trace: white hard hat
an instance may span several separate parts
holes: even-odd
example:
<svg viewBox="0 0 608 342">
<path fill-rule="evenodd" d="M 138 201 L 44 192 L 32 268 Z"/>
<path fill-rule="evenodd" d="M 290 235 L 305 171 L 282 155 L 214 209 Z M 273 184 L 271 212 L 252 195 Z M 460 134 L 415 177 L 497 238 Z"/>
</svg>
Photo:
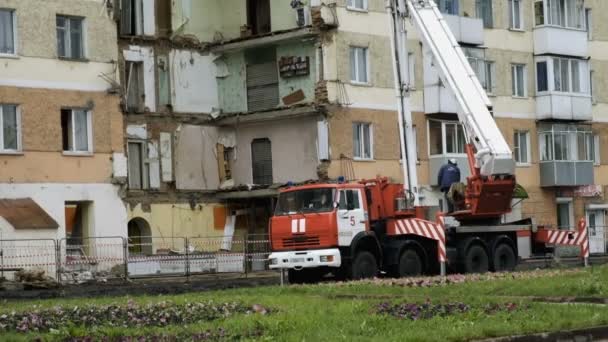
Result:
<svg viewBox="0 0 608 342">
<path fill-rule="evenodd" d="M 452 164 L 457 164 L 457 162 L 455 158 L 451 158 L 450 160 L 449 158 L 449 162 Z"/>
</svg>

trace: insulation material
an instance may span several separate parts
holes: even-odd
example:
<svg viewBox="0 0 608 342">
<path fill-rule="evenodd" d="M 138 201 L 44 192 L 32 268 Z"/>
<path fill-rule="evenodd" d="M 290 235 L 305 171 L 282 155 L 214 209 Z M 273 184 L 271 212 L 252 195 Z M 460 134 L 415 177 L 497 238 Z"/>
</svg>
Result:
<svg viewBox="0 0 608 342">
<path fill-rule="evenodd" d="M 318 148 L 318 156 L 319 160 L 329 160 L 330 156 L 329 155 L 329 129 L 327 121 L 318 121 L 317 124 L 318 136 L 318 140 L 317 144 Z"/>
<path fill-rule="evenodd" d="M 150 188 L 155 189 L 160 188 L 160 169 L 158 145 L 158 141 L 150 141 L 148 144 L 148 154 L 149 176 L 149 184 Z"/>
<path fill-rule="evenodd" d="M 230 215 L 226 217 L 226 220 L 224 228 L 224 237 L 222 243 L 221 250 L 230 251 L 232 246 L 232 241 L 234 234 L 235 231 L 236 215 Z"/>
<path fill-rule="evenodd" d="M 161 132 L 160 135 L 160 153 L 161 159 L 162 181 L 165 182 L 171 182 L 173 179 L 172 151 L 172 147 L 171 140 L 172 136 L 171 133 Z"/>
<path fill-rule="evenodd" d="M 147 139 L 147 128 L 146 124 L 141 124 L 143 125 L 127 125 L 127 136 L 128 138 L 137 139 Z"/>
<path fill-rule="evenodd" d="M 182 125 L 178 131 L 178 136 L 175 145 L 175 178 L 177 190 L 216 190 L 219 186 L 219 173 L 217 159 L 218 127 L 208 126 Z"/>
<path fill-rule="evenodd" d="M 127 177 L 127 159 L 124 153 L 113 153 L 112 157 L 113 165 L 113 177 L 116 178 Z"/>
<path fill-rule="evenodd" d="M 218 138 L 217 143 L 222 145 L 225 147 L 235 147 L 236 145 L 236 134 L 234 129 L 220 129 Z"/>
<path fill-rule="evenodd" d="M 213 62 L 214 57 L 210 55 L 202 55 L 193 51 L 186 51 L 174 50 L 170 53 L 169 60 L 172 80 L 171 81 L 172 102 L 174 111 L 180 113 L 210 113 L 214 111 L 214 108 L 219 108 L 217 79 L 215 78 L 216 72 L 216 68 Z"/>
</svg>

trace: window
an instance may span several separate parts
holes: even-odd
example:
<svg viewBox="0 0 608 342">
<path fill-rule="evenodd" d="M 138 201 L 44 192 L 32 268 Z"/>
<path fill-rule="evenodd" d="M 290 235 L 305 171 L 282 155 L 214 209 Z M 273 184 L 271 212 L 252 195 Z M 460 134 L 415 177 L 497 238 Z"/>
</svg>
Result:
<svg viewBox="0 0 608 342">
<path fill-rule="evenodd" d="M 518 97 L 526 97 L 527 93 L 526 88 L 526 66 L 522 64 L 514 64 L 511 66 L 512 78 L 512 95 Z"/>
<path fill-rule="evenodd" d="M 21 146 L 20 141 L 20 117 L 16 105 L 0 104 L 0 127 L 3 127 L 0 131 L 0 151 L 19 151 Z"/>
<path fill-rule="evenodd" d="M 541 161 L 593 161 L 596 159 L 595 140 L 591 131 L 588 127 L 584 126 L 565 125 L 555 124 L 553 126 L 539 130 L 539 144 L 541 155 Z"/>
<path fill-rule="evenodd" d="M 350 57 L 351 77 L 351 81 L 357 83 L 368 83 L 368 49 L 363 47 L 350 47 Z"/>
<path fill-rule="evenodd" d="M 416 82 L 415 75 L 415 57 L 414 53 L 408 53 L 408 60 L 409 66 L 408 70 L 409 78 L 409 85 L 411 89 L 415 89 Z"/>
<path fill-rule="evenodd" d="M 430 155 L 457 154 L 464 154 L 465 152 L 466 141 L 463 126 L 456 122 L 445 121 L 429 120 L 429 137 Z"/>
<path fill-rule="evenodd" d="M 143 14 L 142 16 L 143 9 L 142 0 L 121 0 L 120 5 L 121 5 L 120 12 L 121 10 L 120 33 L 123 35 L 139 35 L 143 34 Z"/>
<path fill-rule="evenodd" d="M 544 4 L 544 0 L 540 0 L 535 2 L 534 5 L 535 21 L 535 25 L 539 26 L 545 24 Z"/>
<path fill-rule="evenodd" d="M 565 27 L 583 29 L 584 11 L 583 4 L 583 0 L 546 0 L 547 4 L 547 10 L 548 24 Z"/>
<path fill-rule="evenodd" d="M 128 180 L 129 188 L 134 190 L 141 189 L 149 189 L 149 164 L 147 161 L 147 151 L 145 142 L 141 141 L 128 141 Z"/>
<path fill-rule="evenodd" d="M 594 86 L 595 80 L 595 72 L 592 70 L 591 69 L 589 79 L 590 95 L 592 99 L 592 103 L 597 103 L 597 101 L 595 97 L 595 91 L 594 93 L 595 84 Z"/>
<path fill-rule="evenodd" d="M 11 55 L 16 54 L 16 47 L 15 49 L 16 42 L 15 15 L 15 11 L 7 9 L 0 9 L 0 54 L 7 54 Z"/>
<path fill-rule="evenodd" d="M 592 30 L 593 25 L 592 16 L 592 11 L 590 8 L 586 8 L 585 11 L 585 18 L 586 28 L 587 32 L 588 40 L 592 40 L 593 39 Z"/>
<path fill-rule="evenodd" d="M 598 135 L 593 135 L 593 157 L 594 165 L 600 166 L 599 165 L 601 164 L 600 149 L 600 136 Z"/>
<path fill-rule="evenodd" d="M 355 159 L 362 159 L 366 160 L 373 159 L 373 132 L 371 123 L 353 123 L 353 155 Z"/>
<path fill-rule="evenodd" d="M 554 91 L 581 93 L 580 70 L 580 64 L 578 60 L 561 58 L 553 58 L 554 80 Z"/>
<path fill-rule="evenodd" d="M 537 91 L 539 92 L 544 91 L 548 91 L 548 83 L 547 66 L 547 62 L 539 62 L 536 64 L 537 68 L 536 67 L 537 75 Z"/>
<path fill-rule="evenodd" d="M 61 109 L 61 123 L 62 131 L 63 151 L 66 152 L 73 152 L 80 153 L 85 152 L 92 153 L 92 147 L 91 126 L 90 111 L 80 109 Z"/>
<path fill-rule="evenodd" d="M 359 194 L 359 190 L 340 190 L 339 209 L 342 210 L 348 210 L 350 205 L 350 210 L 360 209 Z"/>
<path fill-rule="evenodd" d="M 127 108 L 127 112 L 131 112 L 140 113 L 144 112 L 145 102 L 144 79 L 143 62 L 138 62 L 126 61 L 125 74 L 127 88 L 126 91 L 127 99 L 126 104 Z"/>
<path fill-rule="evenodd" d="M 75 17 L 61 16 L 56 16 L 57 36 L 58 56 L 60 57 L 74 59 L 82 59 L 85 57 L 84 50 L 84 42 L 83 19 Z"/>
<path fill-rule="evenodd" d="M 481 84 L 488 94 L 494 93 L 495 83 L 494 77 L 495 71 L 494 72 L 495 66 L 493 61 L 489 61 L 485 59 L 485 53 L 483 49 L 477 48 L 467 48 L 462 48 L 465 55 Z"/>
<path fill-rule="evenodd" d="M 459 0 L 438 0 L 437 3 L 439 9 L 442 13 L 452 15 L 459 15 Z"/>
<path fill-rule="evenodd" d="M 365 11 L 368 9 L 368 0 L 348 0 L 347 3 L 347 8 L 352 9 L 360 10 Z"/>
<path fill-rule="evenodd" d="M 492 2 L 493 0 L 476 0 L 476 11 L 477 17 L 482 19 L 485 28 L 492 28 L 493 26 Z"/>
<path fill-rule="evenodd" d="M 572 198 L 557 198 L 557 221 L 558 229 L 569 230 L 572 225 L 573 221 L 573 217 Z"/>
<path fill-rule="evenodd" d="M 508 26 L 512 29 L 521 30 L 523 29 L 522 14 L 522 1 L 520 0 L 509 0 L 508 2 L 510 17 L 510 26 Z"/>
<path fill-rule="evenodd" d="M 518 165 L 526 165 L 530 164 L 530 150 L 529 131 L 515 131 L 514 136 L 514 154 L 515 160 Z"/>
<path fill-rule="evenodd" d="M 252 171 L 253 183 L 256 184 L 268 185 L 273 184 L 272 155 L 271 141 L 267 138 L 263 138 L 259 139 L 254 139 L 251 144 L 252 162 Z"/>
</svg>

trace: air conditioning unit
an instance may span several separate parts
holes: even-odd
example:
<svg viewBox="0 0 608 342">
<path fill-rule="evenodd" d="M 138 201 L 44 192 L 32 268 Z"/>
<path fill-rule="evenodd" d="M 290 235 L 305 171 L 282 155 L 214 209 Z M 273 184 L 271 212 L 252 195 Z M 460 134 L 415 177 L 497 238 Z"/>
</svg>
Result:
<svg viewBox="0 0 608 342">
<path fill-rule="evenodd" d="M 294 9 L 296 10 L 296 22 L 298 26 L 298 27 L 302 27 L 306 26 L 311 25 L 311 21 L 310 8 L 311 7 L 305 6 Z"/>
</svg>

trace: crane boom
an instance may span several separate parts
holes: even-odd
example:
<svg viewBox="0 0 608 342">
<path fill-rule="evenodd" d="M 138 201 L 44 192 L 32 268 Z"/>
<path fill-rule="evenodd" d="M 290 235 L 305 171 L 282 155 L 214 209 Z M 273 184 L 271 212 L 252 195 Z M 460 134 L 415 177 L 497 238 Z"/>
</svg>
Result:
<svg viewBox="0 0 608 342">
<path fill-rule="evenodd" d="M 467 153 L 472 176 L 467 179 L 465 218 L 496 217 L 510 211 L 510 203 L 515 182 L 514 178 L 515 164 L 510 148 L 499 129 L 492 115 L 492 105 L 472 68 L 434 1 L 430 0 L 386 0 L 387 8 L 391 21 L 394 56 L 394 65 L 399 101 L 399 119 L 405 123 L 400 128 L 403 138 L 401 146 L 402 151 L 409 152 L 414 142 L 410 129 L 411 117 L 409 106 L 409 85 L 406 80 L 408 60 L 407 45 L 407 33 L 405 22 L 407 16 L 411 17 L 420 34 L 422 42 L 429 48 L 433 55 L 435 65 L 439 70 L 440 80 L 451 89 L 459 105 L 457 113 L 459 121 L 463 125 L 467 141 Z M 407 164 L 406 185 L 417 178 L 410 176 L 416 171 L 411 160 L 406 160 L 403 164 Z M 417 184 L 409 184 L 410 189 L 417 189 Z M 404 158 L 409 159 L 409 153 L 404 153 Z"/>
</svg>

